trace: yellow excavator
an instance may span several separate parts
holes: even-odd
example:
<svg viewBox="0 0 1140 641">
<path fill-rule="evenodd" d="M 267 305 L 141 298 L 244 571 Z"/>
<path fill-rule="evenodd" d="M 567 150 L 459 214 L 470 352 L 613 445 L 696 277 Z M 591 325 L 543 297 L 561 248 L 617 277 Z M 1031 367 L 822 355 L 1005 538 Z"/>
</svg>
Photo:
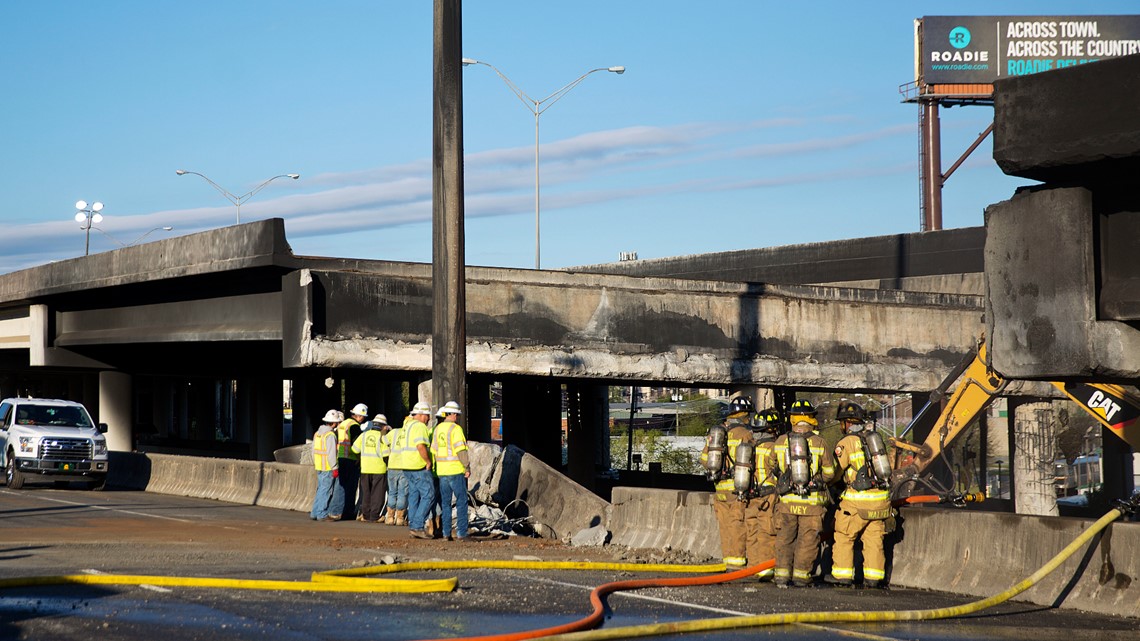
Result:
<svg viewBox="0 0 1140 641">
<path fill-rule="evenodd" d="M 923 443 L 918 444 L 895 438 L 888 439 L 898 454 L 891 484 L 897 494 L 906 492 L 905 487 L 928 483 L 923 477 L 924 470 L 1008 387 L 1009 381 L 993 369 L 988 362 L 985 342 L 982 336 L 976 347 L 930 396 L 929 402 L 912 418 L 908 431 L 928 412 L 938 407 L 952 385 L 958 383 Z M 1126 442 L 1136 451 L 1140 451 L 1140 395 L 1133 389 L 1118 385 L 1098 383 L 1050 382 L 1054 386 L 1070 398 L 1114 434 Z M 953 502 L 967 502 L 984 499 L 979 494 L 953 497 Z"/>
</svg>

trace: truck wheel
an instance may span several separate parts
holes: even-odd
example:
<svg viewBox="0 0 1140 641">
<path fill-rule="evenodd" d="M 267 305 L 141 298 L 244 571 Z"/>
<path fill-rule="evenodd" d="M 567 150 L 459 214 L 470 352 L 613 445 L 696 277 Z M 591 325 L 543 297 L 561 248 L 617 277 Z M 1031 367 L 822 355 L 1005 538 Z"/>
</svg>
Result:
<svg viewBox="0 0 1140 641">
<path fill-rule="evenodd" d="M 7 487 L 13 490 L 17 490 L 22 488 L 24 484 L 24 475 L 17 469 L 15 457 L 13 453 L 9 453 L 5 474 Z"/>
<path fill-rule="evenodd" d="M 87 489 L 93 491 L 103 491 L 106 486 L 106 475 L 95 480 L 89 481 L 87 484 Z"/>
</svg>

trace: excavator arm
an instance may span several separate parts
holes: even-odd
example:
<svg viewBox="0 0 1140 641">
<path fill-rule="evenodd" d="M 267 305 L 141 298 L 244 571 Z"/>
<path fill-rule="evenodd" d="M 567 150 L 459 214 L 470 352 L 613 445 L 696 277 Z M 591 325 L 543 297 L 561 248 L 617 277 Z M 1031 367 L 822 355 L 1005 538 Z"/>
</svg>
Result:
<svg viewBox="0 0 1140 641">
<path fill-rule="evenodd" d="M 930 400 L 913 418 L 904 435 L 929 411 L 940 404 L 948 389 L 957 381 L 957 386 L 941 412 L 924 443 L 916 444 L 898 439 L 889 439 L 898 451 L 909 453 L 898 461 L 892 479 L 892 486 L 896 488 L 919 477 L 927 468 L 1006 388 L 1008 381 L 987 364 L 985 338 L 980 338 L 976 347 L 930 396 Z M 1126 442 L 1135 450 L 1140 451 L 1140 396 L 1123 386 L 1098 383 L 1051 382 L 1055 387 L 1075 402 L 1114 434 Z"/>
</svg>

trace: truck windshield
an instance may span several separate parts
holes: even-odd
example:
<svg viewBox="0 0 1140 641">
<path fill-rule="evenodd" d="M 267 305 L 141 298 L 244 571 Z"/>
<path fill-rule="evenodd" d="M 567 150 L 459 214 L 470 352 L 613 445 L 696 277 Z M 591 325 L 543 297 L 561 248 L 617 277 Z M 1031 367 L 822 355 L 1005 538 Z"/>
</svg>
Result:
<svg viewBox="0 0 1140 641">
<path fill-rule="evenodd" d="M 67 406 L 22 405 L 17 408 L 16 423 L 23 425 L 46 425 L 66 427 L 85 428 L 94 427 L 88 415 L 79 408 Z"/>
</svg>

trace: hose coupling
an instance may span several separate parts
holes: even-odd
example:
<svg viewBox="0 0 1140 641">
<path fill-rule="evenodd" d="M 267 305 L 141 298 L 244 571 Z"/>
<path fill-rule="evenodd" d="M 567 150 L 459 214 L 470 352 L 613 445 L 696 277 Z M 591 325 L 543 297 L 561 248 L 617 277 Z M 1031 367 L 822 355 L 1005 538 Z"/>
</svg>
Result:
<svg viewBox="0 0 1140 641">
<path fill-rule="evenodd" d="M 1133 516 L 1140 512 L 1140 493 L 1136 493 L 1127 499 L 1119 499 L 1113 502 L 1114 508 L 1127 515 Z"/>
</svg>

